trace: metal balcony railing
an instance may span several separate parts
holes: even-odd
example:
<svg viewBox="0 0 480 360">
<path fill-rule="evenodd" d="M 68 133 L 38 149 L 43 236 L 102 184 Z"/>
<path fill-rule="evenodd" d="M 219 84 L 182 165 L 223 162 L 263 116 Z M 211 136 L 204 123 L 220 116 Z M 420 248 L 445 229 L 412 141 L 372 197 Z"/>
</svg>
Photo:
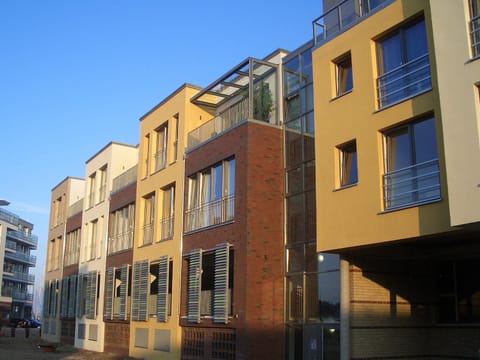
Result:
<svg viewBox="0 0 480 360">
<path fill-rule="evenodd" d="M 16 215 L 4 209 L 0 208 L 0 219 L 13 225 L 18 225 L 19 223 L 19 217 Z"/>
<path fill-rule="evenodd" d="M 480 16 L 475 16 L 477 17 L 472 18 L 470 22 L 470 32 L 472 51 L 472 57 L 476 57 L 480 56 Z"/>
<path fill-rule="evenodd" d="M 202 204 L 186 211 L 185 231 L 187 232 L 227 222 L 233 220 L 234 214 L 235 197 L 233 194 L 217 200 Z"/>
<path fill-rule="evenodd" d="M 11 250 L 16 251 L 17 247 L 17 243 L 15 241 L 9 240 L 7 238 L 6 243 L 6 247 L 5 245 L 6 249 L 7 249 Z"/>
<path fill-rule="evenodd" d="M 36 263 L 36 257 L 37 256 L 24 254 L 20 252 L 13 253 L 7 252 L 5 254 L 5 258 L 8 258 L 14 260 L 19 261 L 30 264 L 34 266 Z"/>
<path fill-rule="evenodd" d="M 167 151 L 163 150 L 160 150 L 155 153 L 155 171 L 159 171 L 165 168 L 166 167 L 167 157 Z"/>
<path fill-rule="evenodd" d="M 35 275 L 21 272 L 15 271 L 11 272 L 5 272 L 4 275 L 7 278 L 18 281 L 26 282 L 32 284 L 34 283 L 35 279 Z"/>
<path fill-rule="evenodd" d="M 401 169 L 386 173 L 383 178 L 384 184 L 384 193 L 385 209 L 389 210 L 399 208 L 431 202 L 441 199 L 440 178 L 439 162 L 437 158 L 429 161 L 424 162 Z"/>
<path fill-rule="evenodd" d="M 108 245 L 109 249 L 109 253 L 112 253 L 132 248 L 133 244 L 133 229 L 121 233 L 115 234 L 114 234 L 109 237 L 109 241 Z"/>
<path fill-rule="evenodd" d="M 161 229 L 160 241 L 168 240 L 169 239 L 173 238 L 174 220 L 174 216 L 170 216 L 170 217 L 162 219 L 160 223 Z"/>
<path fill-rule="evenodd" d="M 246 97 L 212 119 L 208 121 L 199 127 L 188 133 L 188 148 L 191 148 L 204 142 L 231 128 L 235 125 L 247 119 L 248 119 L 249 109 L 249 99 Z"/>
<path fill-rule="evenodd" d="M 392 0 L 344 0 L 336 6 L 329 10 L 313 21 L 314 42 L 317 44 L 335 36 L 347 29 L 360 20 L 384 4 L 392 2 Z"/>
<path fill-rule="evenodd" d="M 428 53 L 427 53 L 378 77 L 377 81 L 378 99 L 378 104 L 379 108 L 391 105 L 420 94 L 432 89 L 430 66 Z"/>
<path fill-rule="evenodd" d="M 153 223 L 151 223 L 143 226 L 143 244 L 151 244 L 153 241 L 154 228 Z"/>
<path fill-rule="evenodd" d="M 7 233 L 7 237 L 17 240 L 31 246 L 32 247 L 36 248 L 38 244 L 38 237 L 35 235 L 31 234 L 27 234 L 24 232 L 16 230 L 8 230 Z"/>
<path fill-rule="evenodd" d="M 12 289 L 14 288 L 8 287 L 2 287 L 1 294 L 3 296 L 7 297 L 11 297 L 15 301 L 32 302 L 33 300 L 33 295 L 34 294 L 26 292 Z"/>
</svg>

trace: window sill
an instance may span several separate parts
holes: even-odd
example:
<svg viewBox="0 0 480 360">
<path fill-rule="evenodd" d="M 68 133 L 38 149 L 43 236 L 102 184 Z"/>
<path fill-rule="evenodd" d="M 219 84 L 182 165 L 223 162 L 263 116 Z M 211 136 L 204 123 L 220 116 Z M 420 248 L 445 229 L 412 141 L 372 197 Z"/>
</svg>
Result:
<svg viewBox="0 0 480 360">
<path fill-rule="evenodd" d="M 234 223 L 234 220 L 231 220 L 217 224 L 207 226 L 200 228 L 195 229 L 187 231 L 184 232 L 185 235 L 188 235 L 196 233 L 213 229 L 221 226 L 228 225 Z"/>
<path fill-rule="evenodd" d="M 335 192 L 350 188 L 355 187 L 358 185 L 358 182 L 350 184 L 347 185 L 344 185 L 340 187 L 333 189 L 333 192 Z"/>
<path fill-rule="evenodd" d="M 330 102 L 333 102 L 340 98 L 344 97 L 344 96 L 349 94 L 353 92 L 353 88 L 343 93 L 339 94 L 331 99 Z"/>
<path fill-rule="evenodd" d="M 476 61 L 479 60 L 480 60 L 480 54 L 479 54 L 475 56 L 473 56 L 465 62 L 465 65 Z"/>
</svg>

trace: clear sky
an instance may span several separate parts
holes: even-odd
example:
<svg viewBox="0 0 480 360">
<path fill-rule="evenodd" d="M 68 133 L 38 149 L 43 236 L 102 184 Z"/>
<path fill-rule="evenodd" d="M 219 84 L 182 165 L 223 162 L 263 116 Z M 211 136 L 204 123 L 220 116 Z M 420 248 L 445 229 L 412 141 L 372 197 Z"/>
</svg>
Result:
<svg viewBox="0 0 480 360">
<path fill-rule="evenodd" d="M 39 238 L 39 249 L 34 253 L 37 257 L 36 284 L 43 287 L 51 190 L 67 176 L 85 178 L 85 162 L 112 140 L 135 145 L 139 142 L 139 118 L 185 82 L 205 87 L 249 56 L 262 58 L 279 48 L 294 50 L 312 38 L 312 20 L 322 14 L 322 0 L 279 1 L 263 0 L 223 1 L 101 0 L 0 0 L 0 11 L 0 197 L 11 202 L 7 209 L 34 224 L 34 232 Z"/>
</svg>

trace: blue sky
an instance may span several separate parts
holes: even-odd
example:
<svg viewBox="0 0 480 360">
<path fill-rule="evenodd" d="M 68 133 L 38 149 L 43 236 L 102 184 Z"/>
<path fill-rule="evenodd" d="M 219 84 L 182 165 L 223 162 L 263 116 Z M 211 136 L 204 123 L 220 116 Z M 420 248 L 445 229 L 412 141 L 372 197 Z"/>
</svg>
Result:
<svg viewBox="0 0 480 360">
<path fill-rule="evenodd" d="M 112 140 L 135 145 L 139 142 L 139 118 L 185 82 L 205 87 L 250 55 L 260 59 L 278 48 L 293 50 L 312 38 L 312 20 L 322 14 L 321 0 L 285 1 L 216 1 L 90 0 L 46 0 L 42 1 L 2 0 L 0 4 L 0 127 L 1 140 L 0 197 L 11 201 L 8 209 L 34 224 L 34 233 L 39 236 L 39 248 L 37 252 L 37 283 L 41 286 L 45 263 L 51 189 L 68 176 L 85 177 L 85 161 Z"/>
</svg>

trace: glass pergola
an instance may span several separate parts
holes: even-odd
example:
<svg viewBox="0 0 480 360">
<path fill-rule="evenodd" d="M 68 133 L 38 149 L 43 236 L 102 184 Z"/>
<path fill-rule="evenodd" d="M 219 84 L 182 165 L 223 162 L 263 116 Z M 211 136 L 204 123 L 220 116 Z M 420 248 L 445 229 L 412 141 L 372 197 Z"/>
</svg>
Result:
<svg viewBox="0 0 480 360">
<path fill-rule="evenodd" d="M 274 125 L 278 125 L 278 65 L 267 61 L 253 58 L 248 58 L 190 99 L 195 104 L 215 108 L 215 117 L 188 134 L 188 148 L 196 146 L 245 120 L 254 120 L 266 122 Z"/>
</svg>

